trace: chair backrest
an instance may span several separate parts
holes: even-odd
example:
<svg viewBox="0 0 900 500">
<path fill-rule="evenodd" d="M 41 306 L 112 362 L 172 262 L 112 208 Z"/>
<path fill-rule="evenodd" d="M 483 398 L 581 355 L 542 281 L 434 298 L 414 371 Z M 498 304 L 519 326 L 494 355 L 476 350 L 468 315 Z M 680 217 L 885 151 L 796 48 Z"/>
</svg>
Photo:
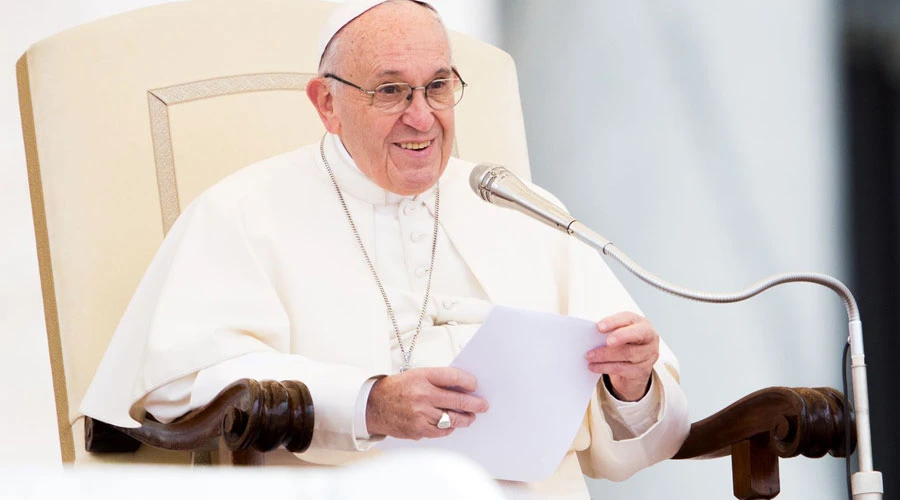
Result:
<svg viewBox="0 0 900 500">
<path fill-rule="evenodd" d="M 183 207 L 208 186 L 244 165 L 317 141 L 324 130 L 304 91 L 306 82 L 316 73 L 316 44 L 319 28 L 335 4 L 308 0 L 197 0 L 142 9 L 74 28 L 34 44 L 17 63 L 17 74 L 47 329 L 50 346 L 63 458 L 67 463 L 84 457 L 77 409 L 125 307 L 166 232 Z M 514 63 L 509 55 L 492 46 L 461 34 L 451 33 L 455 64 L 470 85 L 457 111 L 457 154 L 464 159 L 505 164 L 528 178 L 528 159 Z"/>
</svg>

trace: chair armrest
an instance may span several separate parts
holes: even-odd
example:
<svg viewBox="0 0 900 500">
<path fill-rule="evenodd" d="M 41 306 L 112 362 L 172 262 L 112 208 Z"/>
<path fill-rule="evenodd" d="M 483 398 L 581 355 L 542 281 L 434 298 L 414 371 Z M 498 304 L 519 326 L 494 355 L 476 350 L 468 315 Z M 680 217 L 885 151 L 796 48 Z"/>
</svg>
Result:
<svg viewBox="0 0 900 500">
<path fill-rule="evenodd" d="M 849 418 L 851 433 L 851 441 L 855 448 L 855 430 L 852 412 L 848 412 L 844 396 L 840 392 L 830 388 L 800 388 L 770 387 L 752 393 L 706 419 L 693 423 L 688 437 L 674 459 L 712 458 L 730 455 L 731 446 L 756 436 L 769 434 L 772 451 L 781 458 L 789 458 L 802 454 L 807 457 L 818 458 L 828 453 L 836 457 L 846 456 L 846 442 L 845 425 Z"/>
<path fill-rule="evenodd" d="M 715 458 L 731 455 L 735 498 L 744 499 L 772 499 L 780 493 L 778 458 L 790 458 L 801 454 L 811 458 L 819 458 L 828 453 L 836 457 L 847 456 L 847 428 L 850 433 L 851 454 L 855 446 L 856 438 L 853 414 L 842 393 L 830 388 L 799 388 L 771 387 L 752 393 L 706 419 L 693 423 L 688 437 L 673 459 Z"/>
<path fill-rule="evenodd" d="M 299 381 L 257 381 L 243 378 L 223 389 L 212 402 L 201 408 L 191 412 L 172 423 L 164 424 L 147 417 L 139 428 L 118 427 L 87 417 L 85 419 L 85 446 L 87 451 L 96 453 L 133 452 L 142 444 L 169 450 L 194 450 L 207 449 L 221 437 L 225 447 L 232 452 L 251 450 L 264 453 L 282 446 L 295 453 L 304 452 L 311 444 L 314 422 L 314 409 L 311 396 L 306 386 Z"/>
</svg>

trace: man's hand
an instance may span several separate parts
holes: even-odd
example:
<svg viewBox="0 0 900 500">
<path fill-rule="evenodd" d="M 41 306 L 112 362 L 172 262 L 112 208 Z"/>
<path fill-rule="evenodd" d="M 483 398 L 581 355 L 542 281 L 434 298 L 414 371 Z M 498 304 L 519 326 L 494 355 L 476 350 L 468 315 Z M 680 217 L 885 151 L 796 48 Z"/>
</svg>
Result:
<svg viewBox="0 0 900 500">
<path fill-rule="evenodd" d="M 372 387 L 367 404 L 366 415 L 366 425 L 369 433 L 416 440 L 426 437 L 431 438 L 449 435 L 456 427 L 468 427 L 475 420 L 475 414 L 487 411 L 488 403 L 482 398 L 469 394 L 477 389 L 477 382 L 474 376 L 459 369 L 446 367 L 442 368 L 420 368 L 379 379 Z M 451 420 L 451 427 L 443 430 L 436 427 L 443 411 L 447 411 Z"/>
<path fill-rule="evenodd" d="M 607 345 L 589 351 L 586 356 L 589 363 L 589 368 L 593 373 L 607 374 L 611 380 L 613 396 L 623 401 L 638 401 L 644 396 L 652 373 L 653 366 L 659 356 L 659 337 L 654 328 L 647 319 L 632 312 L 621 312 L 608 317 L 598 322 L 598 330 L 602 333 L 608 333 Z"/>
</svg>

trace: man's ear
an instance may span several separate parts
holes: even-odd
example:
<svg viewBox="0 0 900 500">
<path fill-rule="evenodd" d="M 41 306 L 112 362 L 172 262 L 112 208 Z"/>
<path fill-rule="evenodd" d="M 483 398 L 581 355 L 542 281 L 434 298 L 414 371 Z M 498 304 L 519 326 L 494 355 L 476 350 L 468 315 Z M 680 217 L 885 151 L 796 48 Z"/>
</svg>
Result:
<svg viewBox="0 0 900 500">
<path fill-rule="evenodd" d="M 333 134 L 339 134 L 340 130 L 340 121 L 335 112 L 334 107 L 334 95 L 323 77 L 316 77 L 308 82 L 306 89 L 307 96 L 317 111 L 327 131 Z"/>
</svg>

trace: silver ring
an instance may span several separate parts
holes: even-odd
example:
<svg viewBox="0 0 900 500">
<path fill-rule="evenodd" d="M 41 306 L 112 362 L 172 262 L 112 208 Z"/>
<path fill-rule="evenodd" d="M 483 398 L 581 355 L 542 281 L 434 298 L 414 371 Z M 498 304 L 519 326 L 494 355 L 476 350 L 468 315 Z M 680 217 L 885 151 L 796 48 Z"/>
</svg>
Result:
<svg viewBox="0 0 900 500">
<path fill-rule="evenodd" d="M 443 411 L 440 419 L 436 425 L 440 429 L 444 430 L 451 427 L 451 422 L 450 417 L 447 411 Z"/>
</svg>

